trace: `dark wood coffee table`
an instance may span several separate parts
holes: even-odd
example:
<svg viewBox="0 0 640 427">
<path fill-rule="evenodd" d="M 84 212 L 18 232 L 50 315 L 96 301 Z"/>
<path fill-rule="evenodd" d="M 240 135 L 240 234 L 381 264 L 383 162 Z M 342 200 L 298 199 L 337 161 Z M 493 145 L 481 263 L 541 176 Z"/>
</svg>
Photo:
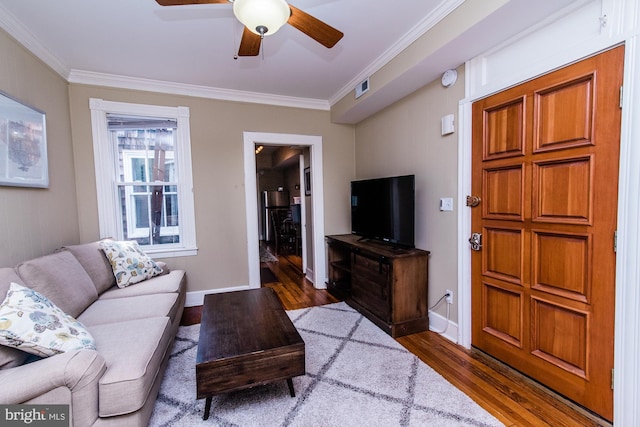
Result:
<svg viewBox="0 0 640 427">
<path fill-rule="evenodd" d="M 239 390 L 281 380 L 287 380 L 291 397 L 295 396 L 291 377 L 305 375 L 305 347 L 304 342 L 283 308 L 274 290 L 270 288 L 248 290 L 205 295 L 196 362 L 197 399 L 206 398 L 205 411 L 203 419 L 208 419 L 213 395 Z"/>
</svg>

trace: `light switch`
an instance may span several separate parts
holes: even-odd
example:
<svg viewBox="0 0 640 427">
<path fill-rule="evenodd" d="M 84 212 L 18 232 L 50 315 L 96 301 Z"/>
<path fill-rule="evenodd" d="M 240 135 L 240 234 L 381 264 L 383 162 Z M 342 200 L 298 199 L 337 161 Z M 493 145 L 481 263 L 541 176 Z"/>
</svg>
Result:
<svg viewBox="0 0 640 427">
<path fill-rule="evenodd" d="M 440 201 L 440 211 L 453 211 L 453 199 L 451 198 L 441 198 Z"/>
</svg>

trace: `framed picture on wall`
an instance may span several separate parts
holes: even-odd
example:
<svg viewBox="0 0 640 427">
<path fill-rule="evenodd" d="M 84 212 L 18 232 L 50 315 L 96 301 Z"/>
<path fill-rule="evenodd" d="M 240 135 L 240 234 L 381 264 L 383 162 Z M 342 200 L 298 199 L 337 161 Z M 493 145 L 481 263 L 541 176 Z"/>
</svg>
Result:
<svg viewBox="0 0 640 427">
<path fill-rule="evenodd" d="M 34 108 L 26 105 L 4 93 L 0 92 L 0 185 L 13 186 L 47 188 L 49 184 L 46 136 L 46 128 L 45 113 Z"/>
<path fill-rule="evenodd" d="M 305 195 L 310 197 L 311 193 L 311 184 L 310 167 L 306 167 L 304 170 L 304 175 Z"/>
</svg>

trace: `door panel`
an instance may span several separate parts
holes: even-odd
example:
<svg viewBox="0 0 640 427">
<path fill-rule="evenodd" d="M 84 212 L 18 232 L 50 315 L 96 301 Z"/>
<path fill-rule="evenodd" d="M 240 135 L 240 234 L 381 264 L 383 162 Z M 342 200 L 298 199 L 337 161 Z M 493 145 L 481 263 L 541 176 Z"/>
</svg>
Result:
<svg viewBox="0 0 640 427">
<path fill-rule="evenodd" d="M 592 224 L 591 214 L 593 197 L 592 190 L 593 163 L 591 155 L 583 157 L 562 159 L 533 163 L 533 192 L 534 196 L 533 203 L 533 220 L 556 223 L 561 222 L 569 224 Z"/>
<path fill-rule="evenodd" d="M 559 85 L 535 92 L 536 122 L 534 141 L 535 141 L 535 152 L 573 147 L 590 144 L 592 137 L 592 120 L 595 100 L 593 95 L 595 75 L 591 74 L 571 81 L 565 82 Z"/>
<path fill-rule="evenodd" d="M 486 122 L 484 129 L 486 130 L 483 160 L 494 159 L 506 157 L 519 156 L 524 154 L 524 106 L 525 98 L 521 97 L 504 104 L 495 106 L 486 110 L 484 118 Z"/>
<path fill-rule="evenodd" d="M 618 47 L 478 101 L 473 106 L 472 191 L 482 202 L 472 210 L 472 231 L 483 233 L 481 250 L 472 252 L 472 344 L 611 421 L 613 411 L 613 394 L 611 388 L 613 360 L 615 261 L 613 238 L 616 227 L 620 120 L 619 96 L 622 79 L 624 48 Z"/>
<path fill-rule="evenodd" d="M 543 359 L 557 367 L 587 380 L 588 338 L 587 334 L 588 312 L 579 310 L 539 298 L 532 298 L 532 321 L 533 325 L 532 348 L 532 354 Z"/>
<path fill-rule="evenodd" d="M 485 236 L 485 240 L 492 243 L 486 247 L 486 256 L 482 258 L 484 262 L 483 271 L 483 275 L 521 285 L 523 280 L 523 272 L 524 268 L 522 255 L 523 251 L 523 232 L 519 229 L 495 228 L 487 227 L 483 229 L 483 236 Z"/>
<path fill-rule="evenodd" d="M 532 230 L 533 238 L 533 264 L 535 268 L 533 272 L 532 287 L 541 291 L 554 294 L 580 302 L 588 302 L 590 291 L 590 274 L 591 266 L 590 257 L 592 253 L 591 244 L 591 236 L 587 234 L 572 234 L 550 233 L 538 230 Z"/>
<path fill-rule="evenodd" d="M 483 332 L 490 334 L 495 338 L 515 347 L 522 348 L 524 336 L 523 319 L 523 293 L 521 292 L 508 290 L 498 285 L 485 282 L 483 285 L 484 310 L 482 318 L 482 328 Z"/>
<path fill-rule="evenodd" d="M 524 164 L 517 164 L 506 167 L 492 169 L 488 168 L 484 170 L 483 181 L 483 191 L 485 203 L 483 205 L 484 217 L 489 219 L 524 220 L 523 204 Z"/>
</svg>

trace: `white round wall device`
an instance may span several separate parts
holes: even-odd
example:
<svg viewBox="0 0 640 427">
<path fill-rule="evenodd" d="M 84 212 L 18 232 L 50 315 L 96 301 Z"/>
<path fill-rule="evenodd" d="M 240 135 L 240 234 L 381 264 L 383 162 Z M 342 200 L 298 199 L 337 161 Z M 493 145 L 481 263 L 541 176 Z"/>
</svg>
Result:
<svg viewBox="0 0 640 427">
<path fill-rule="evenodd" d="M 457 71 L 453 69 L 449 69 L 444 72 L 442 76 L 441 82 L 444 87 L 449 87 L 453 85 L 456 82 L 457 78 Z"/>
</svg>

